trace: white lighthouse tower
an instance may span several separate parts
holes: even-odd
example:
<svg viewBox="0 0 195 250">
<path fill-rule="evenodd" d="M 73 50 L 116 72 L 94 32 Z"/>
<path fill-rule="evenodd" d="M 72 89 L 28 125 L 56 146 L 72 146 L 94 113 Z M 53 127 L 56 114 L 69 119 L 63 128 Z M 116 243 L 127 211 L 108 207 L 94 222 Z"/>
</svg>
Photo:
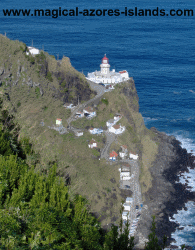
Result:
<svg viewBox="0 0 195 250">
<path fill-rule="evenodd" d="M 102 74 L 106 76 L 108 76 L 110 72 L 110 67 L 108 58 L 106 57 L 106 53 L 102 59 L 102 64 L 100 64 L 101 71 L 101 75 Z"/>
</svg>

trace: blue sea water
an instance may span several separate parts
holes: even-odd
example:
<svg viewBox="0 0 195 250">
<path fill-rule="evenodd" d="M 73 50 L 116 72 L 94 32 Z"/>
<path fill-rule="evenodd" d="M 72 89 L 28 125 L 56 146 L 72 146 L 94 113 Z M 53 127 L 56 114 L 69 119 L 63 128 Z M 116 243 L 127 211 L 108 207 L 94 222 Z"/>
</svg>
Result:
<svg viewBox="0 0 195 250">
<path fill-rule="evenodd" d="M 121 1 L 117 0 L 113 1 L 78 1 L 74 0 L 67 3 L 61 0 L 56 1 L 52 0 L 44 1 L 12 0 L 0 1 L 0 34 L 5 34 L 11 39 L 23 41 L 29 46 L 33 43 L 34 46 L 60 58 L 64 55 L 70 58 L 72 65 L 78 70 L 86 74 L 99 69 L 102 56 L 106 53 L 111 65 L 117 71 L 126 69 L 134 79 L 139 98 L 140 110 L 144 118 L 145 123 L 148 128 L 154 126 L 159 130 L 176 136 L 190 153 L 193 149 L 195 155 L 195 111 L 194 107 L 195 101 L 195 86 L 194 82 L 195 76 L 195 17 L 172 16 L 130 17 L 126 16 L 66 17 L 22 17 L 4 17 L 2 10 L 7 9 L 58 9 L 73 9 L 77 7 L 81 9 L 89 8 L 100 9 L 110 9 L 139 8 L 154 9 L 158 7 L 167 11 L 171 9 L 193 9 L 195 16 L 195 2 L 191 0 L 180 1 L 154 0 Z M 188 202 L 188 211 L 178 211 L 174 218 L 182 224 L 185 229 L 181 231 L 176 231 L 173 236 L 176 240 L 178 245 L 187 244 L 195 247 L 195 207 L 193 203 Z M 190 172 L 191 180 L 190 185 L 195 187 L 195 172 Z"/>
</svg>

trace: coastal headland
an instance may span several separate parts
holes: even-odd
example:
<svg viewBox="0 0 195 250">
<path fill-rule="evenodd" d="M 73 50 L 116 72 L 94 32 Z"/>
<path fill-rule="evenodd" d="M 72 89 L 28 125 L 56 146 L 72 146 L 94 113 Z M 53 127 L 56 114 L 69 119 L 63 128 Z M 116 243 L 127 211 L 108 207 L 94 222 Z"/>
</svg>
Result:
<svg viewBox="0 0 195 250">
<path fill-rule="evenodd" d="M 179 173 L 188 171 L 188 167 L 194 168 L 194 157 L 186 151 L 174 137 L 158 131 L 154 128 L 146 129 L 142 115 L 139 112 L 139 100 L 133 78 L 116 85 L 114 89 L 108 92 L 102 87 L 102 89 L 96 87 L 92 88 L 83 75 L 72 67 L 69 59 L 65 57 L 57 61 L 54 57 L 43 51 L 38 55 L 34 56 L 25 54 L 28 50 L 26 45 L 18 41 L 12 41 L 1 35 L 0 40 L 0 93 L 3 100 L 4 108 L 14 115 L 16 121 L 21 128 L 20 137 L 28 136 L 33 144 L 34 150 L 37 154 L 36 165 L 36 170 L 46 174 L 52 163 L 57 163 L 57 174 L 64 178 L 64 182 L 69 188 L 70 197 L 76 194 L 80 194 L 88 200 L 88 208 L 93 215 L 99 217 L 103 227 L 106 231 L 113 224 L 119 225 L 121 217 L 120 213 L 121 203 L 128 196 L 132 196 L 132 190 L 121 190 L 119 183 L 120 178 L 118 169 L 121 165 L 120 160 L 116 161 L 111 165 L 105 157 L 100 158 L 103 148 L 109 153 L 114 150 L 118 153 L 122 145 L 126 145 L 128 149 L 138 154 L 139 178 L 143 203 L 143 207 L 135 236 L 135 240 L 137 249 L 144 249 L 144 239 L 148 238 L 152 221 L 152 215 L 156 215 L 157 235 L 161 240 L 164 234 L 169 237 L 168 244 L 172 241 L 170 235 L 178 225 L 168 220 L 179 209 L 183 208 L 188 200 L 195 200 L 195 194 L 187 190 L 184 185 L 177 183 Z M 125 132 L 119 135 L 106 147 L 107 139 L 105 134 L 107 130 L 106 123 L 109 119 L 114 119 L 116 113 L 121 114 L 120 124 L 125 128 Z M 64 103 L 70 103 L 81 110 L 89 105 L 96 112 L 97 116 L 89 120 L 85 117 L 78 119 L 73 119 L 76 111 L 64 107 Z M 89 128 L 101 128 L 104 132 L 100 135 L 89 134 Z M 61 121 L 65 132 L 61 135 L 55 126 L 57 119 Z M 93 149 L 89 148 L 88 144 L 93 139 L 98 142 L 98 147 Z M 83 131 L 83 136 L 76 136 L 74 129 Z M 28 164 L 32 165 L 36 162 L 28 157 Z"/>
</svg>

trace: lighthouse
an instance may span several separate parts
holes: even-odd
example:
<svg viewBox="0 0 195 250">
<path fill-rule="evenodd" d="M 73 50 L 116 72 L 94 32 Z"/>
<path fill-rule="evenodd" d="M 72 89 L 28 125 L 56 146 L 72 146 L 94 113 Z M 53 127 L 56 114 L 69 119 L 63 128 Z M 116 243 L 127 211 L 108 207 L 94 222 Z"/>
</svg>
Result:
<svg viewBox="0 0 195 250">
<path fill-rule="evenodd" d="M 110 69 L 109 59 L 105 56 L 107 55 L 105 54 L 101 61 L 100 68 L 102 70 L 98 71 L 97 70 L 94 72 L 88 73 L 87 77 L 85 78 L 93 82 L 98 84 L 102 84 L 102 82 L 105 86 L 108 85 L 112 84 L 113 85 L 126 81 L 129 79 L 129 75 L 127 71 L 125 70 L 117 72 L 116 73 L 114 68 L 111 72 Z"/>
<path fill-rule="evenodd" d="M 109 60 L 106 56 L 106 53 L 102 59 L 102 64 L 100 64 L 101 72 L 101 74 L 108 76 L 110 72 L 110 69 Z"/>
</svg>

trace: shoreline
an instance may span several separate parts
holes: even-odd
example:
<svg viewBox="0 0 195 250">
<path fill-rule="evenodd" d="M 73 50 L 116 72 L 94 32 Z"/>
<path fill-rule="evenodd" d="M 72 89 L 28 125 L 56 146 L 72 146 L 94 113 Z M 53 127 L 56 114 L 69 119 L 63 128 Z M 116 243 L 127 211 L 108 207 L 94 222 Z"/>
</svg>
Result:
<svg viewBox="0 0 195 250">
<path fill-rule="evenodd" d="M 150 231 L 152 221 L 151 216 L 155 214 L 156 228 L 156 235 L 162 243 L 163 234 L 167 236 L 167 247 L 170 247 L 174 240 L 171 236 L 174 231 L 179 227 L 179 224 L 169 220 L 169 218 L 173 218 L 173 215 L 183 208 L 186 210 L 185 204 L 189 201 L 195 201 L 195 192 L 187 191 L 187 184 L 184 185 L 180 183 L 176 183 L 180 180 L 178 175 L 186 172 L 190 172 L 188 168 L 193 169 L 195 168 L 195 162 L 194 164 L 195 157 L 185 149 L 181 147 L 181 142 L 177 140 L 174 136 L 169 136 L 162 132 L 159 132 L 155 127 L 150 129 L 157 134 L 161 141 L 159 147 L 159 151 L 157 156 L 150 171 L 153 178 L 152 182 L 152 186 L 145 194 L 145 200 L 144 205 L 148 205 L 148 209 L 143 210 L 139 225 L 138 224 L 137 234 L 141 235 L 145 238 L 148 238 Z M 134 239 L 138 242 L 141 240 L 137 237 Z"/>
</svg>

